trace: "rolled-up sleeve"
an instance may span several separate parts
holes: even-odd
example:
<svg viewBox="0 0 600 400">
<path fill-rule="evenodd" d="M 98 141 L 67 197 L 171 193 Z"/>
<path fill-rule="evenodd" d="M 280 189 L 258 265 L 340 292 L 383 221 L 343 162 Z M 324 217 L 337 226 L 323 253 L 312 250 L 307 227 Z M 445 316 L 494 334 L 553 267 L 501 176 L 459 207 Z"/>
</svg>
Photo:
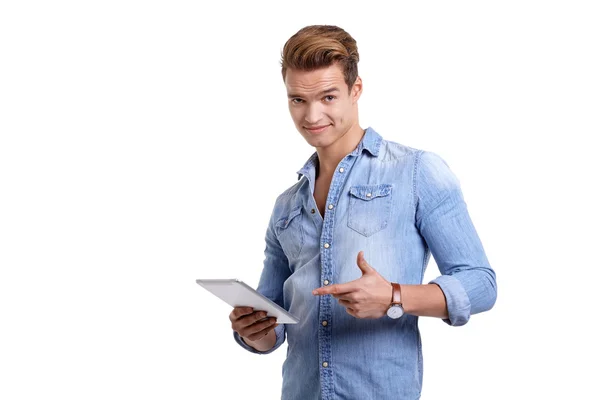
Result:
<svg viewBox="0 0 600 400">
<path fill-rule="evenodd" d="M 265 237 L 265 244 L 263 268 L 257 289 L 257 291 L 274 302 L 284 309 L 283 290 L 284 281 L 289 277 L 291 273 L 286 255 L 283 251 L 274 231 L 274 217 L 276 213 L 277 205 L 277 200 L 268 225 Z M 260 354 L 268 354 L 274 351 L 284 343 L 286 334 L 284 323 L 275 327 L 276 339 L 275 346 L 266 351 L 259 351 L 250 346 L 243 341 L 237 332 L 233 331 L 233 335 L 236 342 L 243 348 L 253 353 Z"/>
<path fill-rule="evenodd" d="M 480 239 L 471 220 L 461 189 L 459 180 L 440 156 L 432 152 L 420 151 L 416 156 L 415 183 L 416 225 L 427 244 L 438 266 L 441 275 L 430 282 L 438 285 L 445 295 L 449 317 L 443 321 L 452 326 L 459 326 L 467 323 L 471 315 L 491 309 L 495 303 L 497 295 L 496 275 L 489 262 Z"/>
</svg>

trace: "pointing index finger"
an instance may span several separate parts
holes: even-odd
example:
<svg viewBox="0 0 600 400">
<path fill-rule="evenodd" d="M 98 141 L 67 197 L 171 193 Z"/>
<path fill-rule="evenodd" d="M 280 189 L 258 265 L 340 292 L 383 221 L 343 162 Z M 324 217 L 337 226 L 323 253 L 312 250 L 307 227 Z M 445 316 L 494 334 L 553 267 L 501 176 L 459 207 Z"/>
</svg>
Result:
<svg viewBox="0 0 600 400">
<path fill-rule="evenodd" d="M 346 293 L 353 291 L 355 289 L 353 284 L 349 283 L 344 284 L 335 284 L 328 286 L 318 288 L 312 291 L 313 295 L 319 295 L 334 294 L 334 295 Z"/>
</svg>

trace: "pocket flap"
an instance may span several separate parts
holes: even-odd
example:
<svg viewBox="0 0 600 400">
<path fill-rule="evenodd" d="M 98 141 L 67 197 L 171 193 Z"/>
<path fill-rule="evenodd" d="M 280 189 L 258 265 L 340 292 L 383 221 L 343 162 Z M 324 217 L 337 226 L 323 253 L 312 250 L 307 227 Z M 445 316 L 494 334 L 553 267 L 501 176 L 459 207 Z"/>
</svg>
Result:
<svg viewBox="0 0 600 400">
<path fill-rule="evenodd" d="M 294 218 L 301 213 L 302 206 L 298 206 L 300 207 L 295 208 L 291 211 L 287 217 L 284 217 L 278 220 L 275 225 L 277 227 L 285 229 L 293 219 Z"/>
<path fill-rule="evenodd" d="M 356 185 L 350 187 L 350 194 L 360 199 L 368 201 L 378 197 L 386 196 L 391 193 L 392 185 L 390 184 L 378 184 L 376 185 Z"/>
</svg>

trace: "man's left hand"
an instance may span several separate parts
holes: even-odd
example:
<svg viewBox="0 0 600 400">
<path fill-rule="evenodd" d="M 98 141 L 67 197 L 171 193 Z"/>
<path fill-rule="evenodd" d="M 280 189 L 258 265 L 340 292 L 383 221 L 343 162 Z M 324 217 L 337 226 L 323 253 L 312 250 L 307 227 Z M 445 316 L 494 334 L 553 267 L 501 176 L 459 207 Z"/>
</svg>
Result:
<svg viewBox="0 0 600 400">
<path fill-rule="evenodd" d="M 364 252 L 360 251 L 357 257 L 357 264 L 362 272 L 362 277 L 353 281 L 347 283 L 324 286 L 313 290 L 313 295 L 323 295 L 330 294 L 336 298 L 340 304 L 344 306 L 349 314 L 357 318 L 369 318 L 374 319 L 384 316 L 392 300 L 392 295 L 393 289 L 391 283 L 384 278 L 372 267 L 367 262 L 364 258 Z"/>
</svg>

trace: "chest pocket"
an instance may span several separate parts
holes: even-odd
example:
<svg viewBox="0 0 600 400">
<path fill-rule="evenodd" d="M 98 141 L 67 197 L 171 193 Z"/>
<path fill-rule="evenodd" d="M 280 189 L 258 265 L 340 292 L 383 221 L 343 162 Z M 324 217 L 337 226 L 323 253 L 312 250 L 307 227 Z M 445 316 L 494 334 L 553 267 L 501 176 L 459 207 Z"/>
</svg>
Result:
<svg viewBox="0 0 600 400">
<path fill-rule="evenodd" d="M 370 236 L 386 227 L 390 218 L 392 199 L 392 184 L 377 184 L 375 185 L 358 185 L 350 187 L 350 194 L 348 218 L 348 227 L 365 236 Z"/>
<path fill-rule="evenodd" d="M 278 220 L 275 224 L 275 232 L 285 254 L 290 259 L 298 257 L 303 246 L 304 242 L 304 234 L 302 226 L 302 221 L 303 217 L 302 210 L 302 205 L 291 210 L 288 215 Z"/>
</svg>

